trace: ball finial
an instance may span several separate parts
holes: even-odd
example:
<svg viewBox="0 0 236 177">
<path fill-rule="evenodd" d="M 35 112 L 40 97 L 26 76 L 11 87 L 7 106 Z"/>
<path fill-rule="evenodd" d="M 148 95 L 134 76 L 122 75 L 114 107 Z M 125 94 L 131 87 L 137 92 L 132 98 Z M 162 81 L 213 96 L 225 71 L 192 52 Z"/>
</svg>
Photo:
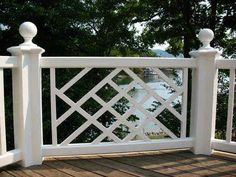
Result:
<svg viewBox="0 0 236 177">
<path fill-rule="evenodd" d="M 212 30 L 211 29 L 203 28 L 205 29 L 201 29 L 198 35 L 198 39 L 200 40 L 203 45 L 201 48 L 202 49 L 206 49 L 211 48 L 210 43 L 213 39 L 214 38 L 214 34 Z"/>
<path fill-rule="evenodd" d="M 20 44 L 23 45 L 36 45 L 34 44 L 33 44 L 32 39 L 36 36 L 37 32 L 37 27 L 31 22 L 25 22 L 21 24 L 19 28 L 19 32 L 20 34 L 24 39 L 24 43 Z"/>
</svg>

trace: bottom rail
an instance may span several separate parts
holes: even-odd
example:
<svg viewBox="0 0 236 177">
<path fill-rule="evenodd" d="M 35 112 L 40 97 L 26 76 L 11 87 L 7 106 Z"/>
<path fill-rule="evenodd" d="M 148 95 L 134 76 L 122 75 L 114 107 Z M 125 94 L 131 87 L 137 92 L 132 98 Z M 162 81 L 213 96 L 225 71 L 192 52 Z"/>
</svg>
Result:
<svg viewBox="0 0 236 177">
<path fill-rule="evenodd" d="M 21 160 L 22 160 L 22 156 L 21 156 L 22 154 L 20 150 L 16 149 L 15 150 L 9 151 L 5 153 L 6 154 L 0 156 L 0 167 L 1 167 L 17 162 Z"/>
<path fill-rule="evenodd" d="M 43 156 L 59 156 L 72 155 L 93 154 L 117 153 L 126 152 L 144 151 L 153 150 L 170 149 L 185 148 L 189 148 L 193 147 L 193 139 L 191 138 L 183 138 L 185 139 L 169 140 L 160 140 L 149 142 L 138 141 L 134 142 L 126 143 L 122 144 L 108 143 L 100 143 L 99 145 L 89 144 L 71 144 L 66 146 L 62 146 L 44 145 L 42 149 L 43 149 Z"/>
<path fill-rule="evenodd" d="M 234 153 L 236 153 L 236 142 L 228 142 L 224 140 L 222 140 L 214 139 L 212 142 L 212 148 L 216 150 L 224 151 Z"/>
</svg>

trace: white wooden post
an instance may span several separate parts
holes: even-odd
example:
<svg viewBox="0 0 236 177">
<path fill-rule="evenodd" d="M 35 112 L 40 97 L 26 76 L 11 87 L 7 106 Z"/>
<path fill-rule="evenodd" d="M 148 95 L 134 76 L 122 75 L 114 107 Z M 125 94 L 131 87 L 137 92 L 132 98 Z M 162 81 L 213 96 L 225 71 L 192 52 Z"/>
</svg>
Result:
<svg viewBox="0 0 236 177">
<path fill-rule="evenodd" d="M 191 127 L 190 136 L 194 138 L 194 143 L 193 152 L 196 154 L 204 154 L 209 155 L 212 153 L 211 142 L 214 137 L 215 133 L 215 123 L 216 111 L 217 89 L 218 71 L 215 64 L 216 60 L 220 55 L 220 53 L 218 50 L 211 47 L 210 44 L 214 36 L 213 30 L 208 29 L 202 29 L 198 36 L 203 45 L 199 50 L 190 52 L 190 55 L 198 60 L 198 67 L 193 70 L 192 82 L 193 82 L 192 90 L 192 94 Z"/>
<path fill-rule="evenodd" d="M 4 72 L 2 68 L 0 68 L 0 155 L 2 155 L 6 153 L 6 136 L 5 119 L 5 103 L 4 99 L 5 101 L 4 92 Z"/>
<path fill-rule="evenodd" d="M 41 88 L 41 74 L 40 61 L 41 55 L 44 51 L 43 49 L 32 43 L 32 39 L 37 33 L 37 28 L 33 23 L 29 22 L 25 22 L 20 26 L 19 31 L 25 42 L 15 47 L 11 47 L 7 49 L 11 54 L 18 57 L 18 67 L 15 69 L 13 69 L 13 98 L 14 120 L 14 130 L 15 146 L 22 151 L 23 156 L 22 165 L 26 167 L 28 166 L 40 164 L 42 163 L 42 123 Z"/>
</svg>

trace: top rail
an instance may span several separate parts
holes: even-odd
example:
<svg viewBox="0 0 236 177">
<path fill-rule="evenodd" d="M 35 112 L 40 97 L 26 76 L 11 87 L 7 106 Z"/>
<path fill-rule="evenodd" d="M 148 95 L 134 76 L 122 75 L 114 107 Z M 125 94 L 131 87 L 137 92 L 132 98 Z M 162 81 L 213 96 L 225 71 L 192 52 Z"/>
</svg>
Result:
<svg viewBox="0 0 236 177">
<path fill-rule="evenodd" d="M 17 67 L 17 61 L 16 57 L 12 56 L 0 56 L 0 68 L 12 68 Z"/>
<path fill-rule="evenodd" d="M 42 57 L 41 63 L 41 67 L 44 68 L 69 68 L 90 67 L 104 68 L 115 67 L 151 67 L 172 68 L 193 68 L 197 67 L 197 64 L 196 59 L 184 58 L 177 59 L 173 58 L 169 58 L 143 57 Z"/>
<path fill-rule="evenodd" d="M 216 67 L 220 69 L 236 69 L 236 59 L 220 59 L 216 60 Z"/>
</svg>

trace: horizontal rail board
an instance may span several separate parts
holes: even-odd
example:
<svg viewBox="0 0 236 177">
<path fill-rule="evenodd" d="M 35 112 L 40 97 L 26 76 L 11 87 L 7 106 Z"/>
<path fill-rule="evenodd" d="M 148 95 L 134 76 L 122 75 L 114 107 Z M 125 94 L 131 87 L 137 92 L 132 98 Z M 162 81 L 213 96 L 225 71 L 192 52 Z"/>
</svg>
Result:
<svg viewBox="0 0 236 177">
<path fill-rule="evenodd" d="M 16 149 L 15 150 L 9 151 L 5 153 L 6 154 L 0 156 L 0 167 L 1 167 L 17 162 L 21 160 L 22 160 L 22 156 L 20 155 L 22 155 L 20 150 Z"/>
<path fill-rule="evenodd" d="M 46 145 L 42 146 L 43 156 L 57 156 L 72 155 L 93 154 L 97 154 L 114 153 L 129 152 L 142 151 L 153 150 L 170 149 L 185 148 L 189 148 L 193 147 L 193 139 L 191 138 L 183 138 L 185 139 L 169 140 L 158 140 L 150 142 L 133 142 L 121 144 L 110 143 L 106 143 L 97 145 L 79 144 L 72 144 L 65 146 L 60 146 Z"/>
<path fill-rule="evenodd" d="M 220 60 L 216 60 L 216 67 L 220 69 L 236 69 L 236 59 L 218 59 Z"/>
<path fill-rule="evenodd" d="M 41 67 L 44 68 L 71 68 L 90 67 L 101 68 L 128 67 L 151 67 L 172 68 L 193 68 L 197 67 L 197 63 L 195 59 L 185 58 L 181 59 L 167 58 L 154 58 L 144 57 L 140 58 L 134 57 L 42 57 L 41 63 Z"/>
<path fill-rule="evenodd" d="M 224 140 L 220 140 L 216 139 L 212 141 L 212 148 L 218 150 L 225 151 L 233 153 L 236 153 L 236 142 L 228 142 Z"/>
<path fill-rule="evenodd" d="M 17 58 L 12 56 L 0 56 L 0 68 L 12 68 L 17 67 Z"/>
</svg>

